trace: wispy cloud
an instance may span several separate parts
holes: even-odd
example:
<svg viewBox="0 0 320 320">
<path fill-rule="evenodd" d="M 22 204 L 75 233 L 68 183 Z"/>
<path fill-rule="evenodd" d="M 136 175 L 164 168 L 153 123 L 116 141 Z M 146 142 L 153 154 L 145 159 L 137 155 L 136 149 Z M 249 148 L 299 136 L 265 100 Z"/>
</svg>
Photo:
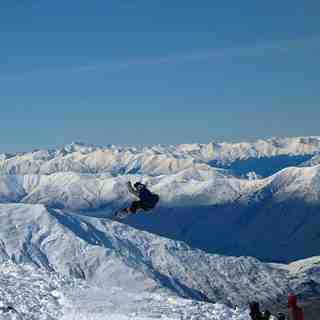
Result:
<svg viewBox="0 0 320 320">
<path fill-rule="evenodd" d="M 200 50 L 195 50 L 191 52 L 186 52 L 171 54 L 166 56 L 134 58 L 121 61 L 71 66 L 51 67 L 41 67 L 35 70 L 12 74 L 0 72 L 0 77 L 20 77 L 31 73 L 66 72 L 72 73 L 73 72 L 79 73 L 100 71 L 103 72 L 116 72 L 136 66 L 151 66 L 190 63 L 204 61 L 218 62 L 219 59 L 227 58 L 256 57 L 273 54 L 290 54 L 299 50 L 306 50 L 320 49 L 320 34 L 313 34 L 315 35 L 291 39 L 282 40 L 271 42 L 267 42 L 251 44 L 241 46 L 222 48 L 216 48 Z"/>
<path fill-rule="evenodd" d="M 174 54 L 166 56 L 156 57 L 146 57 L 131 59 L 125 61 L 113 63 L 91 65 L 74 67 L 73 71 L 93 71 L 111 67 L 112 70 L 127 68 L 131 66 L 142 65 L 156 65 L 185 63 L 194 61 L 213 60 L 216 58 L 245 57 L 252 57 L 264 55 L 268 53 L 289 53 L 293 50 L 303 49 L 307 48 L 309 50 L 315 48 L 320 48 L 320 34 L 316 34 L 311 36 L 301 38 L 282 40 L 274 42 L 269 42 L 259 43 L 242 46 L 222 48 L 216 48 L 201 50 L 196 50 L 191 52 Z"/>
</svg>

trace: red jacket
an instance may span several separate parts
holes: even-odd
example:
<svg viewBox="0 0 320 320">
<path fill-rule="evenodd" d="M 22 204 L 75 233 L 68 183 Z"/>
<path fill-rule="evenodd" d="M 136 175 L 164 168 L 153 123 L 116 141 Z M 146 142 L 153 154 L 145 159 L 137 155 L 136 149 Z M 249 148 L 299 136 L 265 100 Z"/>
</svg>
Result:
<svg viewBox="0 0 320 320">
<path fill-rule="evenodd" d="M 295 295 L 291 294 L 289 294 L 288 299 L 289 317 L 290 320 L 304 320 L 303 312 L 301 308 L 297 306 L 297 299 Z"/>
</svg>

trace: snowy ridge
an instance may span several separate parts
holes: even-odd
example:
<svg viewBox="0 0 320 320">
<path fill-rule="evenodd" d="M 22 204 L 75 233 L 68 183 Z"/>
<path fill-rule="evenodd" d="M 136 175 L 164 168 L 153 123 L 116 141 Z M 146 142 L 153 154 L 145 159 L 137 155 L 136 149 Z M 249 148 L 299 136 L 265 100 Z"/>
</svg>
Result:
<svg viewBox="0 0 320 320">
<path fill-rule="evenodd" d="M 164 175 L 156 177 L 133 175 L 114 177 L 107 175 L 89 175 L 70 172 L 65 172 L 48 175 L 27 175 L 23 176 L 9 175 L 0 175 L 0 202 L 4 203 L 9 202 L 38 203 L 45 204 L 54 208 L 68 208 L 74 210 L 96 209 L 112 203 L 123 202 L 130 199 L 126 186 L 126 181 L 130 180 L 135 181 L 141 180 L 148 184 L 149 187 L 160 194 L 163 204 L 188 205 L 196 203 L 208 204 L 229 201 L 236 199 L 242 193 L 257 189 L 263 183 L 257 180 L 251 181 L 238 179 L 218 173 L 214 170 L 197 170 L 189 169 L 168 176 Z"/>
<path fill-rule="evenodd" d="M 317 277 L 317 281 L 320 282 L 320 256 L 316 256 L 318 257 L 313 257 L 291 263 L 288 265 L 288 269 L 292 275 L 301 274 L 307 274 L 312 273 L 314 277 L 315 276 Z"/>
<path fill-rule="evenodd" d="M 291 261 L 319 254 L 320 239 L 318 233 L 320 218 L 317 213 L 320 202 L 320 165 L 312 167 L 293 167 L 284 169 L 268 178 L 251 180 L 241 179 L 210 169 L 186 169 L 174 174 L 156 176 L 134 175 L 122 175 L 114 177 L 107 174 L 83 174 L 72 172 L 61 172 L 49 175 L 0 175 L 0 203 L 13 203 L 42 204 L 51 209 L 61 209 L 98 217 L 108 217 L 115 210 L 128 204 L 132 199 L 128 192 L 126 185 L 127 180 L 146 182 L 152 191 L 160 194 L 160 202 L 152 217 L 143 214 L 125 221 L 135 227 L 178 240 L 185 241 L 190 245 L 210 252 L 234 255 L 254 255 L 266 261 Z M 276 230 L 275 234 L 271 234 L 268 230 Z M 273 221 L 277 221 L 276 229 Z"/>
<path fill-rule="evenodd" d="M 18 202 L 34 204 L 44 204 L 53 208 L 65 208 L 73 210 L 96 210 L 102 208 L 121 206 L 131 199 L 126 187 L 126 181 L 144 181 L 155 192 L 159 194 L 161 199 L 161 206 L 187 207 L 194 205 L 204 205 L 221 204 L 236 201 L 243 203 L 250 201 L 262 201 L 271 197 L 277 201 L 283 201 L 289 199 L 299 199 L 311 203 L 320 203 L 320 165 L 312 167 L 294 168 L 287 168 L 268 178 L 251 180 L 241 179 L 218 173 L 214 170 L 196 170 L 190 169 L 174 174 L 155 177 L 135 175 L 129 175 L 116 177 L 93 174 L 89 175 L 70 172 L 64 172 L 48 175 L 27 175 L 23 176 L 11 175 L 0 175 L 0 203 Z"/>
<path fill-rule="evenodd" d="M 81 173 L 100 173 L 107 172 L 113 175 L 136 173 L 149 175 L 172 174 L 188 168 L 197 168 L 214 163 L 227 166 L 238 160 L 286 155 L 294 156 L 299 155 L 308 155 L 312 156 L 320 153 L 320 137 L 299 137 L 295 138 L 276 138 L 265 140 L 261 140 L 251 143 L 218 143 L 214 142 L 207 144 L 187 144 L 172 146 L 130 147 L 122 147 L 110 145 L 106 147 L 97 147 L 80 143 L 75 143 L 56 150 L 37 150 L 31 153 L 5 154 L 0 155 L 0 171 L 4 173 L 17 174 L 49 174 L 69 171 Z"/>
<path fill-rule="evenodd" d="M 262 188 L 257 192 L 264 193 L 268 188 L 268 197 L 270 197 L 270 193 L 274 199 L 278 201 L 283 201 L 289 199 L 302 199 L 307 202 L 312 202 L 319 203 L 320 199 L 320 165 L 312 167 L 307 167 L 299 168 L 295 167 L 289 168 L 284 169 L 270 177 L 262 180 L 265 182 L 261 184 Z"/>
<path fill-rule="evenodd" d="M 171 153 L 172 152 L 161 153 L 152 148 L 148 149 L 142 149 L 114 147 L 101 148 L 89 147 L 77 144 L 73 144 L 60 150 L 55 150 L 51 151 L 43 150 L 30 153 L 19 154 L 8 158 L 4 157 L 0 158 L 0 171 L 12 174 L 50 174 L 60 172 L 97 173 L 108 173 L 114 175 L 136 173 L 155 175 L 175 173 L 188 168 L 202 168 L 207 166 L 206 164 L 195 161 L 193 158 L 187 155 Z"/>
<path fill-rule="evenodd" d="M 320 164 L 320 155 L 316 154 L 318 155 L 313 156 L 310 160 L 305 162 L 300 165 L 302 166 L 315 166 Z"/>
<path fill-rule="evenodd" d="M 279 155 L 298 155 L 318 153 L 320 148 L 320 137 L 298 137 L 294 138 L 274 138 L 265 140 L 261 140 L 251 143 L 246 142 L 238 143 L 219 143 L 213 142 L 209 144 L 180 145 L 176 148 L 188 154 L 191 154 L 197 158 L 209 161 L 212 160 L 223 163 L 230 163 L 236 160 L 252 158 L 269 157 Z"/>
<path fill-rule="evenodd" d="M 264 301 L 275 299 L 288 290 L 289 284 L 282 271 L 271 267 L 253 258 L 237 257 L 228 257 L 207 254 L 199 250 L 192 249 L 183 243 L 174 241 L 136 230 L 123 224 L 106 220 L 102 222 L 96 219 L 83 218 L 58 211 L 48 211 L 41 205 L 0 205 L 1 220 L 3 224 L 0 231 L 1 245 L 0 257 L 4 261 L 10 259 L 19 263 L 31 263 L 36 266 L 78 278 L 89 280 L 95 283 L 126 287 L 135 291 L 148 290 L 161 292 L 166 291 L 185 297 L 243 305 L 251 298 L 259 296 Z M 196 263 L 198 268 L 193 268 Z"/>
</svg>

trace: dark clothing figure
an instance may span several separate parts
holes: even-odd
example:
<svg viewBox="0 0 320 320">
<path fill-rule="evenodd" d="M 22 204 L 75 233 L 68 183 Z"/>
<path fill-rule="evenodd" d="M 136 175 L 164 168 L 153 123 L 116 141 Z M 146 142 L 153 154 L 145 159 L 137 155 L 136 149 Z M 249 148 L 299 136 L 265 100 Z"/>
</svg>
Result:
<svg viewBox="0 0 320 320">
<path fill-rule="evenodd" d="M 261 313 L 259 303 L 255 301 L 254 301 L 249 304 L 250 312 L 250 316 L 252 320 L 269 320 L 271 315 L 269 311 L 265 311 L 264 314 Z"/>
<path fill-rule="evenodd" d="M 264 319 L 266 320 L 270 320 L 271 314 L 269 310 L 265 310 L 263 314 Z"/>
<path fill-rule="evenodd" d="M 132 182 L 128 182 L 128 188 L 131 193 L 138 198 L 139 198 L 139 201 L 133 201 L 129 208 L 126 209 L 126 211 L 131 213 L 135 213 L 139 210 L 143 210 L 146 211 L 151 210 L 155 207 L 159 200 L 159 196 L 158 195 L 153 193 L 149 190 L 147 189 L 146 185 L 143 184 L 139 182 L 135 183 L 133 187 L 131 183 Z"/>
<path fill-rule="evenodd" d="M 254 301 L 249 304 L 250 312 L 250 316 L 252 320 L 263 320 L 263 317 L 261 312 L 260 309 L 259 303 L 255 301 Z"/>
<path fill-rule="evenodd" d="M 286 318 L 285 314 L 281 313 L 278 313 L 277 318 L 277 320 L 286 320 Z"/>
<path fill-rule="evenodd" d="M 297 297 L 293 294 L 289 294 L 288 297 L 288 302 L 289 316 L 289 320 L 304 320 L 303 312 L 301 308 L 298 306 L 297 305 Z"/>
</svg>

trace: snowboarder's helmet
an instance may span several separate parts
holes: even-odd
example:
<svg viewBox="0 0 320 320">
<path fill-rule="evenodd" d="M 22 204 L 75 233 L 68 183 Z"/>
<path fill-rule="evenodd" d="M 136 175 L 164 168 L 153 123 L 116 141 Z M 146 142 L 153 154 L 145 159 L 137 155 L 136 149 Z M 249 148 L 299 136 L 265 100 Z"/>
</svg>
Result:
<svg viewBox="0 0 320 320">
<path fill-rule="evenodd" d="M 145 185 L 139 182 L 138 182 L 134 184 L 134 186 L 136 189 L 136 190 L 140 191 L 145 188 Z"/>
</svg>

